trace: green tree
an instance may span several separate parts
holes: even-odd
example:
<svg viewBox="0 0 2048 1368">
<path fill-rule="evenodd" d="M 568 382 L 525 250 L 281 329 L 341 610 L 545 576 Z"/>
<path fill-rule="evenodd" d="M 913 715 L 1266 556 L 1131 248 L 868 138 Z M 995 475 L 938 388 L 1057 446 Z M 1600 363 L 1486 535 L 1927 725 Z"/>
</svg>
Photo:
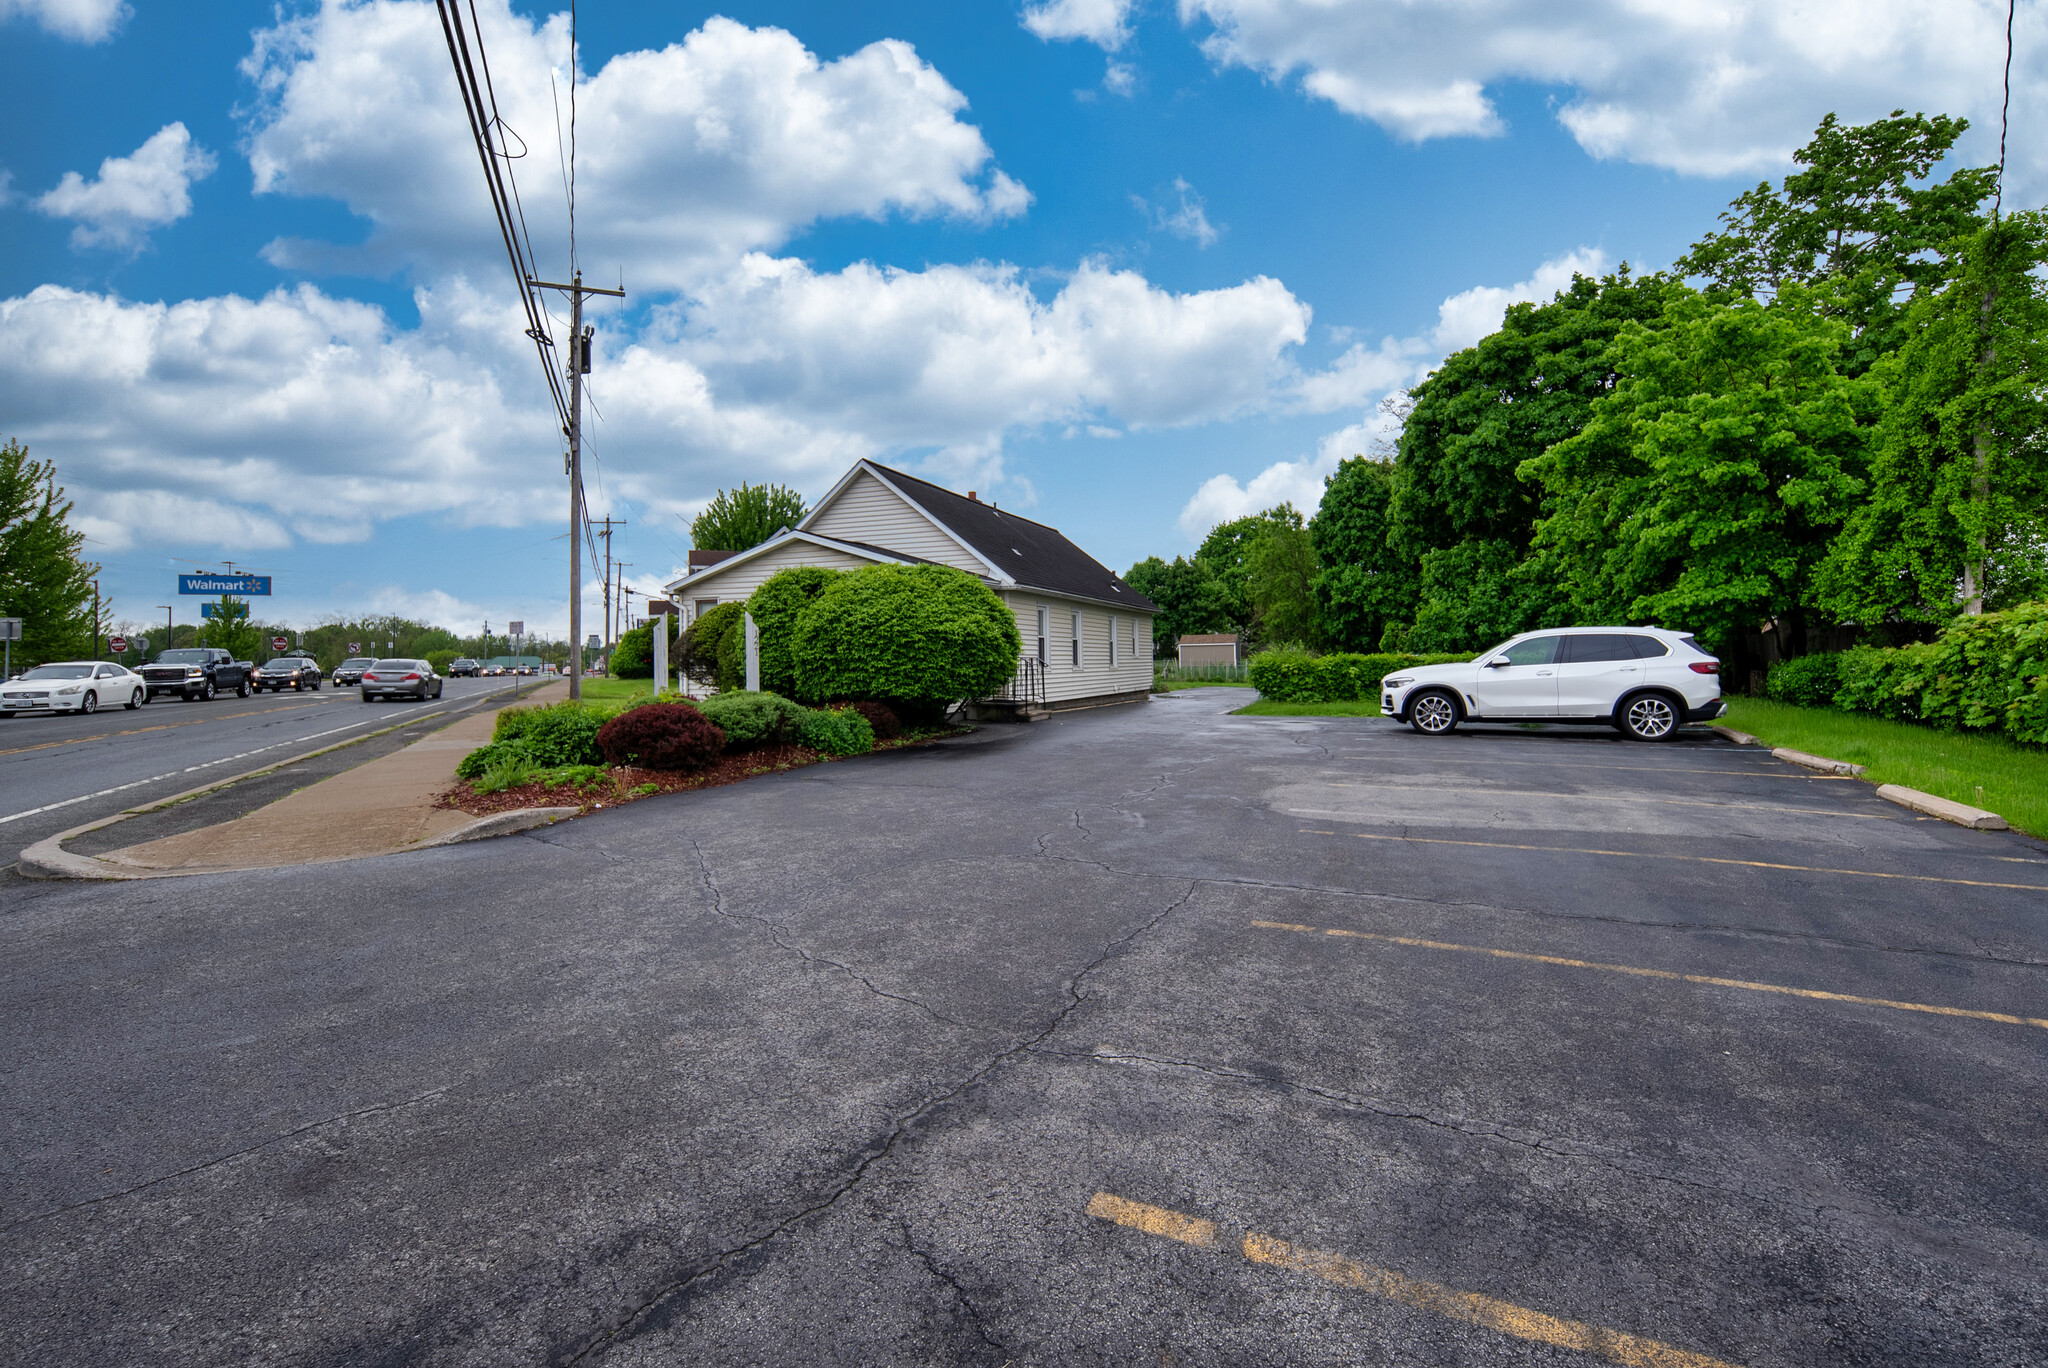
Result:
<svg viewBox="0 0 2048 1368">
<path fill-rule="evenodd" d="M 267 647 L 266 633 L 250 620 L 250 606 L 245 599 L 224 593 L 212 605 L 212 616 L 203 620 L 202 635 L 207 645 L 227 650 L 236 660 L 252 660 Z"/>
<path fill-rule="evenodd" d="M 2048 591 L 2048 313 L 2048 289 L 2037 272 L 2048 262 L 2048 223 L 2038 212 L 2005 217 L 1968 238 L 1953 260 L 1947 287 L 1917 300 L 1905 319 L 1906 345 L 1873 373 L 1883 392 L 1884 410 L 1871 467 L 1871 494 L 1838 541 L 1818 580 L 1821 596 L 1837 616 L 1861 623 L 1940 624 L 1962 610 L 2009 607 Z"/>
<path fill-rule="evenodd" d="M 1836 363 L 1850 337 L 1828 292 L 1787 282 L 1771 306 L 1745 299 L 1729 305 L 1696 295 L 1674 301 L 1660 330 L 1632 324 L 1614 344 L 1618 381 L 1613 393 L 1596 403 L 1583 431 L 1521 467 L 1522 478 L 1542 482 L 1552 509 L 1535 539 L 1567 582 L 1579 621 L 1653 621 L 1690 628 L 1725 649 L 1758 621 L 1774 621 L 1783 656 L 1803 654 L 1814 570 L 1860 497 L 1875 387 L 1842 374 Z"/>
<path fill-rule="evenodd" d="M 735 490 L 720 490 L 691 524 L 692 545 L 699 550 L 744 551 L 797 524 L 807 513 L 801 497 L 793 490 L 775 483 L 755 487 L 744 483 Z"/>
<path fill-rule="evenodd" d="M 1300 513 L 1289 504 L 1283 504 L 1263 515 L 1269 520 L 1264 533 L 1249 542 L 1244 552 L 1245 592 L 1251 612 L 1253 633 L 1262 643 L 1298 643 L 1315 649 L 1323 644 L 1316 609 L 1314 585 L 1319 566 L 1314 543 Z"/>
<path fill-rule="evenodd" d="M 1300 515 L 1287 504 L 1215 525 L 1194 555 L 1194 561 L 1215 579 L 1230 625 L 1216 630 L 1252 631 L 1255 613 L 1251 590 L 1251 564 L 1254 547 L 1277 528 L 1300 525 Z"/>
<path fill-rule="evenodd" d="M 1390 509 L 1394 480 L 1392 463 L 1358 456 L 1343 461 L 1326 480 L 1324 491 L 1309 530 L 1320 567 L 1311 586 L 1320 636 L 1333 649 L 1370 652 L 1377 646 L 1390 623 L 1406 618 L 1412 611 L 1416 590 L 1414 562 L 1389 545 Z"/>
<path fill-rule="evenodd" d="M 875 565 L 841 575 L 799 613 L 793 647 L 798 697 L 807 702 L 838 699 L 878 699 L 918 716 L 955 701 L 992 696 L 1015 675 L 1022 644 L 1012 610 L 977 577 L 945 565 Z"/>
<path fill-rule="evenodd" d="M 1995 168 L 1959 168 L 1945 182 L 1925 183 L 1968 126 L 1967 120 L 1894 111 L 1889 118 L 1860 126 L 1842 126 L 1832 113 L 1822 120 L 1812 141 L 1793 155 L 1800 167 L 1775 189 L 1765 182 L 1736 199 L 1721 217 L 1725 228 L 1699 241 L 1673 270 L 1737 295 L 1768 296 L 1788 284 L 1814 284 L 1832 277 L 1845 284 L 1826 306 L 1851 324 L 1857 342 L 1845 352 L 1840 369 L 1859 374 L 1902 340 L 1899 331 L 1904 296 L 1937 286 L 1946 274 L 1939 254 L 1978 226 L 1980 208 L 1996 187 Z"/>
<path fill-rule="evenodd" d="M 1224 633 L 1240 629 L 1226 590 L 1206 564 L 1178 556 L 1170 564 L 1155 555 L 1137 563 L 1123 576 L 1124 581 L 1158 605 L 1153 634 L 1156 656 L 1171 654 L 1180 636 L 1191 634 Z"/>
<path fill-rule="evenodd" d="M 55 463 L 32 460 L 27 448 L 10 439 L 0 450 L 0 615 L 23 619 L 22 638 L 11 649 L 16 667 L 92 654 L 95 629 L 93 579 L 100 567 L 81 558 L 84 536 L 68 522 L 73 506 L 55 480 Z"/>
</svg>

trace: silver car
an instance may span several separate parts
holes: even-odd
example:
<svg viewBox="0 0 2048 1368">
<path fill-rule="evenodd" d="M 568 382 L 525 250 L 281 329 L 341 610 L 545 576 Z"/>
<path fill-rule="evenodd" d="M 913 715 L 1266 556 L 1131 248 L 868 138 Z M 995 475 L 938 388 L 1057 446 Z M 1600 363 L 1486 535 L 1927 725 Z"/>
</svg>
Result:
<svg viewBox="0 0 2048 1368">
<path fill-rule="evenodd" d="M 362 699 L 367 702 L 377 698 L 407 696 L 423 700 L 441 698 L 444 681 L 426 659 L 378 659 L 363 673 L 360 683 Z"/>
</svg>

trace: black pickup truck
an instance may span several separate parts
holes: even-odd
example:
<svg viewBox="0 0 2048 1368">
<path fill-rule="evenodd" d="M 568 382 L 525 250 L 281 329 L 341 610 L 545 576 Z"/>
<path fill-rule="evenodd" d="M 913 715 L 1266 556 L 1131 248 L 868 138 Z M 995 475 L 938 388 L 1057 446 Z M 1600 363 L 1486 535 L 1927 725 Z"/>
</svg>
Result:
<svg viewBox="0 0 2048 1368">
<path fill-rule="evenodd" d="M 154 662 L 144 666 L 141 671 L 151 700 L 160 694 L 176 694 L 188 701 L 213 698 L 219 692 L 234 691 L 242 698 L 250 694 L 250 668 L 246 663 L 235 661 L 227 650 L 215 648 L 181 648 L 161 652 Z"/>
</svg>

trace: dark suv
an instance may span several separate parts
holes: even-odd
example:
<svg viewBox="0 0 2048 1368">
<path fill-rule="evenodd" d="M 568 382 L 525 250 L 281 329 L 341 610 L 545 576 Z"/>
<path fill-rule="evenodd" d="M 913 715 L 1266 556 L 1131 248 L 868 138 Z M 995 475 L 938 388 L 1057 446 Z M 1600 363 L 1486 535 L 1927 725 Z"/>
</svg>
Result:
<svg viewBox="0 0 2048 1368">
<path fill-rule="evenodd" d="M 227 650 L 216 648 L 181 648 L 161 652 L 155 661 L 141 670 L 150 698 L 162 694 L 176 694 L 189 701 L 213 698 L 219 692 L 234 690 L 240 697 L 248 697 L 251 687 L 248 669 L 244 663 L 235 661 Z"/>
<path fill-rule="evenodd" d="M 267 688 L 274 692 L 290 687 L 296 692 L 308 688 L 318 691 L 324 675 L 316 662 L 309 658 L 285 656 L 273 659 L 256 670 L 253 683 L 258 692 Z"/>
</svg>

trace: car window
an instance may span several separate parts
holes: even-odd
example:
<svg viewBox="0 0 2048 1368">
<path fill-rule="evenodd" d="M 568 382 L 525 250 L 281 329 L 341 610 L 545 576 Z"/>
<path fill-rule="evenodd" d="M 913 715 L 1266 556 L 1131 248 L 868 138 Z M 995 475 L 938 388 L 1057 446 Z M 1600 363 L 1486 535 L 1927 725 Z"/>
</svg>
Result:
<svg viewBox="0 0 2048 1368">
<path fill-rule="evenodd" d="M 92 677 L 93 667 L 85 665 L 54 665 L 34 668 L 21 675 L 20 679 L 24 681 L 46 681 L 86 679 Z"/>
<path fill-rule="evenodd" d="M 1636 654 L 1627 637 L 1621 634 L 1599 633 L 1569 635 L 1563 639 L 1563 651 L 1559 659 L 1568 663 L 1595 663 L 1636 659 Z"/>
<path fill-rule="evenodd" d="M 1560 638 L 1556 636 L 1542 636 L 1516 642 L 1500 653 L 1513 665 L 1526 665 L 1549 664 L 1554 660 Z"/>
<path fill-rule="evenodd" d="M 1631 634 L 1626 639 L 1638 658 L 1653 658 L 1668 655 L 1670 650 L 1665 643 L 1657 638 L 1638 634 Z"/>
</svg>

